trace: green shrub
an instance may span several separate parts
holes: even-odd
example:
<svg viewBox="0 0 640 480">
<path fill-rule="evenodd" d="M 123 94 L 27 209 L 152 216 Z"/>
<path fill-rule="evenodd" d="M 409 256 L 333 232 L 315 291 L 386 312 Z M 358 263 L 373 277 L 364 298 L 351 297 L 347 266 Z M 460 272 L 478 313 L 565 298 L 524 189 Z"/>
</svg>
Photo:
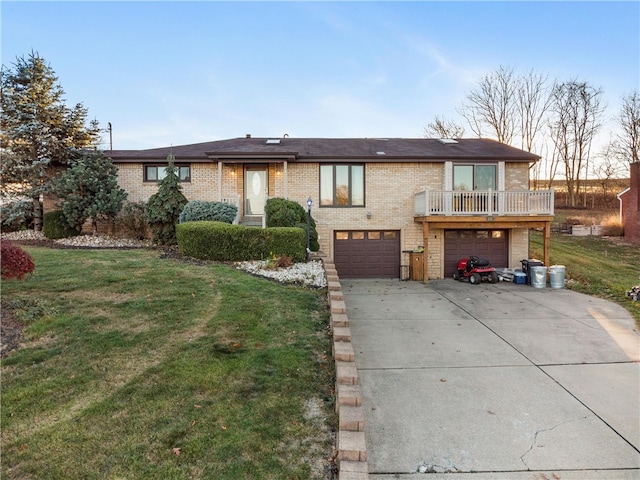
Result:
<svg viewBox="0 0 640 480">
<path fill-rule="evenodd" d="M 117 179 L 118 168 L 112 163 L 111 158 L 105 158 L 100 150 L 84 151 L 81 157 L 70 160 L 67 168 L 62 171 L 53 181 L 53 192 L 60 201 L 60 207 L 63 211 L 69 224 L 80 230 L 87 219 L 91 219 L 92 229 L 95 235 L 98 230 L 98 221 L 103 220 L 113 221 L 121 209 L 127 194 L 123 188 L 119 186 Z"/>
<path fill-rule="evenodd" d="M 213 202 L 194 200 L 185 205 L 179 217 L 179 223 L 195 221 L 218 221 L 231 224 L 235 218 L 238 210 L 238 206 L 220 202 Z"/>
<path fill-rule="evenodd" d="M 33 222 L 33 202 L 26 200 L 21 200 L 3 205 L 0 211 L 0 222 L 4 233 L 27 229 Z"/>
<path fill-rule="evenodd" d="M 171 154 L 167 157 L 168 161 L 168 165 L 165 169 L 166 175 L 159 184 L 158 192 L 150 197 L 145 210 L 145 215 L 152 233 L 152 240 L 155 244 L 162 245 L 176 245 L 176 226 L 180 214 L 184 207 L 188 202 L 187 198 L 182 194 L 181 188 L 178 177 L 176 173 L 177 169 L 173 162 L 174 156 Z"/>
<path fill-rule="evenodd" d="M 289 227 L 301 222 L 302 221 L 306 222 L 306 213 L 304 209 L 299 203 L 282 198 L 271 198 L 267 200 L 265 207 L 265 212 L 267 216 L 267 227 Z"/>
<path fill-rule="evenodd" d="M 70 226 L 62 210 L 54 210 L 44 214 L 43 219 L 44 219 L 43 232 L 46 237 L 50 239 L 57 239 L 66 238 L 79 235 L 80 232 L 76 229 Z"/>
<path fill-rule="evenodd" d="M 271 198 L 266 201 L 265 211 L 267 218 L 267 227 L 293 227 L 302 228 L 305 232 L 305 245 L 306 247 L 307 213 L 299 203 L 282 198 Z M 310 220 L 310 250 L 315 251 L 319 250 L 318 236 L 315 222 L 312 217 Z"/>
<path fill-rule="evenodd" d="M 295 262 L 300 262 L 306 260 L 306 233 L 298 228 L 280 228 L 276 227 L 264 229 L 235 225 L 219 222 L 198 221 L 182 223 L 176 226 L 176 235 L 180 252 L 191 257 L 208 260 L 228 261 L 263 260 L 273 255 L 289 256 Z"/>
<path fill-rule="evenodd" d="M 145 210 L 146 206 L 144 202 L 125 202 L 125 203 L 120 215 L 117 220 L 123 232 L 127 237 L 139 240 L 147 239 L 149 227 L 145 217 Z"/>
</svg>

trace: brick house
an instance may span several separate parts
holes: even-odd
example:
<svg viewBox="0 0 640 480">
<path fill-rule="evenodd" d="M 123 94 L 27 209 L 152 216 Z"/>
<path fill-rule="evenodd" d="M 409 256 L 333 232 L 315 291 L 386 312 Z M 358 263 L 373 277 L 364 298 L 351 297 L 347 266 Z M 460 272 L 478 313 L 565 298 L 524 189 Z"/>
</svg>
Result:
<svg viewBox="0 0 640 480">
<path fill-rule="evenodd" d="M 624 238 L 630 242 L 640 244 L 640 162 L 630 163 L 630 186 L 618 195 L 621 203 L 621 213 L 624 229 Z"/>
<path fill-rule="evenodd" d="M 241 138 L 146 150 L 116 150 L 104 152 L 119 169 L 119 183 L 127 192 L 131 201 L 146 201 L 156 190 L 169 154 L 174 154 L 185 196 L 191 200 L 237 202 L 243 221 L 262 220 L 267 197 L 281 197 L 296 201 L 306 208 L 308 198 L 312 200 L 311 214 L 316 222 L 321 250 L 333 260 L 342 278 L 379 277 L 399 278 L 411 260 L 420 262 L 420 274 L 425 280 L 451 276 L 458 258 L 474 255 L 489 258 L 496 267 L 520 268 L 520 260 L 528 258 L 529 228 L 544 230 L 544 262 L 549 263 L 550 224 L 553 217 L 553 191 L 529 191 L 529 169 L 539 156 L 487 139 L 409 139 L 251 138 Z M 424 249 L 424 255 L 412 256 L 417 249 Z"/>
</svg>

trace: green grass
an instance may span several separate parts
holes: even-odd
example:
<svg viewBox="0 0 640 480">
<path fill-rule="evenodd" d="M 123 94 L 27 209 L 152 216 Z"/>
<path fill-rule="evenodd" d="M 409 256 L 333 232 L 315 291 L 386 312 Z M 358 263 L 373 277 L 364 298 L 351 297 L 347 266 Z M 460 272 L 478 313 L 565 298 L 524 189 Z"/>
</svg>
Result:
<svg viewBox="0 0 640 480">
<path fill-rule="evenodd" d="M 26 326 L 24 344 L 2 362 L 2 478 L 70 479 L 293 479 L 326 478 L 323 472 L 332 454 L 335 421 L 332 402 L 333 371 L 331 365 L 326 292 L 286 286 L 251 276 L 224 265 L 195 265 L 159 257 L 157 250 L 98 251 L 27 248 L 36 263 L 36 272 L 29 280 L 2 282 L 3 303 L 11 303 Z"/>
<path fill-rule="evenodd" d="M 550 244 L 550 259 L 551 265 L 564 265 L 567 288 L 587 294 L 611 300 L 625 307 L 633 316 L 640 328 L 640 302 L 633 302 L 630 298 L 625 296 L 625 292 L 635 285 L 640 284 L 640 250 L 637 246 L 625 244 L 617 244 L 605 238 L 596 236 L 552 236 Z M 542 235 L 535 231 L 530 237 L 530 251 L 532 258 L 543 258 Z"/>
</svg>

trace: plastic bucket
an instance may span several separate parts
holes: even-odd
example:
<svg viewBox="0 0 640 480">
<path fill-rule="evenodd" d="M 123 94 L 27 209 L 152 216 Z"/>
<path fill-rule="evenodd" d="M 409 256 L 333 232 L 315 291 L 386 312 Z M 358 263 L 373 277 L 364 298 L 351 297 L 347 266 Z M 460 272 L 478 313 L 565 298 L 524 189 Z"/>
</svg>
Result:
<svg viewBox="0 0 640 480">
<path fill-rule="evenodd" d="M 561 265 L 554 265 L 549 267 L 549 283 L 551 288 L 559 289 L 564 288 L 565 278 L 565 266 Z"/>
<path fill-rule="evenodd" d="M 530 276 L 531 274 L 531 285 L 535 288 L 545 288 L 547 279 L 547 267 L 543 266 L 533 266 L 535 267 L 530 267 L 531 271 Z"/>
</svg>

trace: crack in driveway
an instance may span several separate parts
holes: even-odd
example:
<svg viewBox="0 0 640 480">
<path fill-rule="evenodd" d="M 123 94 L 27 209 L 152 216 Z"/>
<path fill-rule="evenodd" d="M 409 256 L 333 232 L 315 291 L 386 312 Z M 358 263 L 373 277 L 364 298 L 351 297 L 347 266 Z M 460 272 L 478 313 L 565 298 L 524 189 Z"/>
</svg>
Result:
<svg viewBox="0 0 640 480">
<path fill-rule="evenodd" d="M 524 457 L 531 453 L 534 448 L 537 444 L 539 435 L 546 432 L 550 432 L 560 427 L 573 422 L 587 419 L 595 416 L 592 414 L 589 415 L 583 416 L 561 422 L 549 428 L 542 428 L 536 431 L 532 442 L 529 448 L 525 453 L 520 456 L 520 460 L 527 469 L 527 470 L 531 470 Z"/>
</svg>

